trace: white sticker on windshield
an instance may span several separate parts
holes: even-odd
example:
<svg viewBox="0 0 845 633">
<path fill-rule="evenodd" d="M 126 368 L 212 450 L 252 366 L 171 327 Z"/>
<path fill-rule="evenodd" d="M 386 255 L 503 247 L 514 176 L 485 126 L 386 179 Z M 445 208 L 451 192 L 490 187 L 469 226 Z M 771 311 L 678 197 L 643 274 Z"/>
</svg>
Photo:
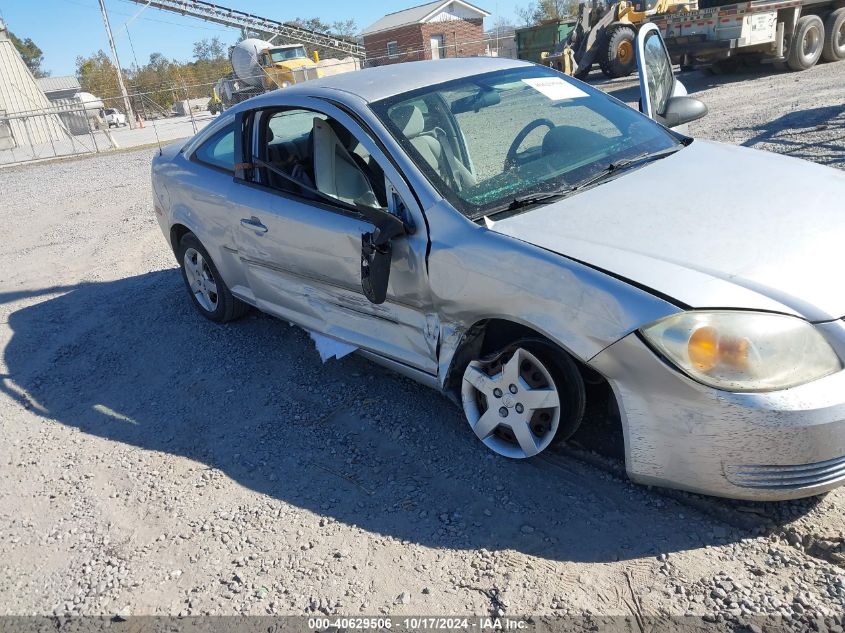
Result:
<svg viewBox="0 0 845 633">
<path fill-rule="evenodd" d="M 586 93 L 570 83 L 558 77 L 544 77 L 540 78 L 522 79 L 522 81 L 542 94 L 551 100 L 556 101 L 566 99 L 570 99 L 588 97 Z"/>
</svg>

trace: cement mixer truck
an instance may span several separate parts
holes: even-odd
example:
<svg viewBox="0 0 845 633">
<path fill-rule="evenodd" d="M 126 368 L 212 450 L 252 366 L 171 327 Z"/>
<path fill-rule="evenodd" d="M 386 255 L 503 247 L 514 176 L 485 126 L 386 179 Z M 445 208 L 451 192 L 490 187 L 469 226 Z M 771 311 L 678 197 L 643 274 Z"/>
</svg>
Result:
<svg viewBox="0 0 845 633">
<path fill-rule="evenodd" d="M 269 91 L 325 76 L 358 69 L 361 65 L 358 59 L 349 57 L 342 60 L 332 59 L 320 60 L 315 51 L 313 58 L 308 56 L 303 44 L 275 45 L 263 40 L 251 38 L 241 41 L 231 49 L 230 58 L 233 72 L 216 83 L 212 100 L 218 103 L 221 110 L 254 96 Z"/>
</svg>

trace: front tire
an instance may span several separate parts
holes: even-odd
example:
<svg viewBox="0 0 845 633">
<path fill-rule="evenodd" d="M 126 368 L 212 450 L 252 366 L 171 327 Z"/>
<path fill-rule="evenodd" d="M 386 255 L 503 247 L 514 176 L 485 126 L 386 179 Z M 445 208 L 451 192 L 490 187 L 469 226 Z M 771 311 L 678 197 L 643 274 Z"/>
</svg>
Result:
<svg viewBox="0 0 845 633">
<path fill-rule="evenodd" d="M 787 62 L 788 67 L 794 71 L 807 70 L 816 64 L 821 56 L 824 43 L 824 25 L 820 17 L 816 15 L 805 15 L 800 18 L 796 25 L 794 36 L 790 40 Z"/>
<path fill-rule="evenodd" d="M 248 311 L 249 306 L 232 295 L 219 273 L 207 251 L 193 233 L 187 233 L 181 238 L 177 251 L 177 256 L 185 285 L 192 303 L 200 314 L 211 321 L 222 323 L 240 318 Z"/>
<path fill-rule="evenodd" d="M 602 71 L 608 78 L 616 78 L 628 76 L 634 71 L 636 66 L 635 49 L 636 32 L 632 27 L 625 25 L 620 25 L 612 28 L 607 37 L 607 43 L 603 55 L 599 62 Z"/>
<path fill-rule="evenodd" d="M 586 398 L 583 380 L 573 360 L 562 351 L 541 340 L 523 339 L 512 344 L 491 357 L 470 362 L 464 373 L 461 395 L 464 412 L 471 429 L 488 448 L 500 455 L 515 459 L 529 458 L 542 452 L 553 444 L 566 440 L 576 431 L 583 417 Z"/>
</svg>

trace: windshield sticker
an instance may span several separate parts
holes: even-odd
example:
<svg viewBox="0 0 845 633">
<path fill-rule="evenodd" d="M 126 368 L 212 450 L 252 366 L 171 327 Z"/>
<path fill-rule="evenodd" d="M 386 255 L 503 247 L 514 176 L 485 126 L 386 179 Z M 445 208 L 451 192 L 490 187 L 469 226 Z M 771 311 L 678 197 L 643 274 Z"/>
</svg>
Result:
<svg viewBox="0 0 845 633">
<path fill-rule="evenodd" d="M 588 97 L 588 94 L 559 77 L 543 77 L 539 78 L 522 79 L 522 81 L 542 94 L 551 100 L 556 101 L 567 99 L 571 99 Z"/>
</svg>

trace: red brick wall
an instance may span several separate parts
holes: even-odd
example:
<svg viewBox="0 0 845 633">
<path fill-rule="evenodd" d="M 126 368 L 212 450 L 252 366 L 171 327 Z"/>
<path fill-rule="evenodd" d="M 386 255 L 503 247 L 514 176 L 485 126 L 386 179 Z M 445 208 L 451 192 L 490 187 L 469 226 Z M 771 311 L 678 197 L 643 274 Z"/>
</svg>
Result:
<svg viewBox="0 0 845 633">
<path fill-rule="evenodd" d="M 373 66 L 418 60 L 422 58 L 419 52 L 423 47 L 423 43 L 421 31 L 421 25 L 409 25 L 395 29 L 364 36 L 364 42 L 367 58 L 367 65 Z M 400 52 L 400 56 L 393 58 L 388 58 L 387 44 L 392 41 L 396 41 Z"/>
<path fill-rule="evenodd" d="M 467 20 L 454 20 L 418 25 L 410 25 L 391 30 L 364 36 L 364 44 L 367 55 L 367 65 L 372 66 L 426 59 L 431 59 L 431 51 L 430 40 L 432 36 L 442 35 L 444 40 L 443 57 L 464 57 L 482 55 L 485 50 L 482 18 Z M 387 54 L 387 43 L 396 40 L 400 53 L 399 57 L 389 58 Z"/>
<path fill-rule="evenodd" d="M 450 58 L 475 56 L 483 54 L 485 50 L 483 28 L 483 20 L 479 18 L 470 20 L 452 20 L 421 25 L 425 52 L 425 59 L 431 59 L 430 37 L 441 34 L 444 38 L 445 48 L 441 56 Z"/>
</svg>

